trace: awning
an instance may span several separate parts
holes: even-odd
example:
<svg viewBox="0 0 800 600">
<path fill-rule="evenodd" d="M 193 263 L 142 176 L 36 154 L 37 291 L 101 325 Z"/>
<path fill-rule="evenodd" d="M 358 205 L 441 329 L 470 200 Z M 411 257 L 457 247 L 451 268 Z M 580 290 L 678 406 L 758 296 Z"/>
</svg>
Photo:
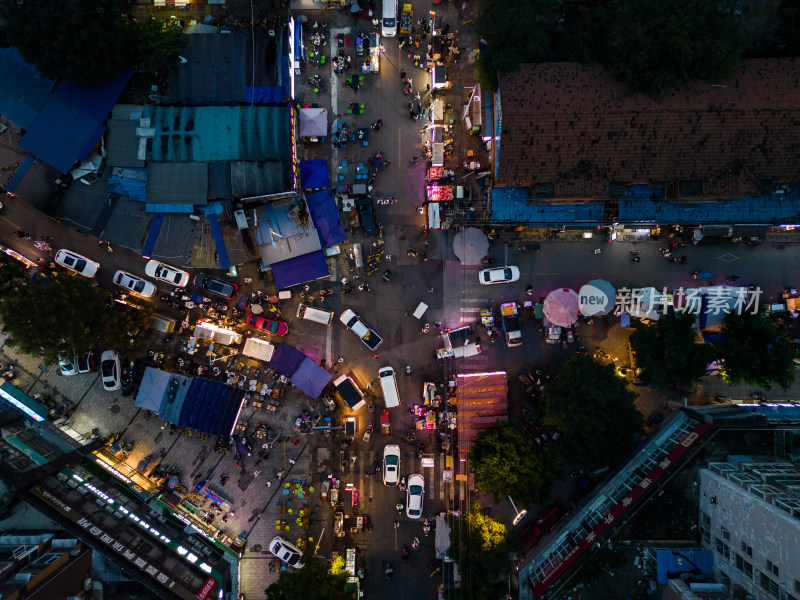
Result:
<svg viewBox="0 0 800 600">
<path fill-rule="evenodd" d="M 732 233 L 733 237 L 755 237 L 764 238 L 766 235 L 769 227 L 765 225 L 734 225 Z"/>
<path fill-rule="evenodd" d="M 328 135 L 328 116 L 327 109 L 323 108 L 301 108 L 299 111 L 299 130 L 298 132 L 300 137 L 324 137 Z"/>
<path fill-rule="evenodd" d="M 433 143 L 432 146 L 432 166 L 439 167 L 444 165 L 444 143 Z"/>
<path fill-rule="evenodd" d="M 317 364 L 314 360 L 306 356 L 295 373 L 290 378 L 291 383 L 315 400 L 333 377 L 331 373 Z"/>
<path fill-rule="evenodd" d="M 327 188 L 329 184 L 329 172 L 327 160 L 310 160 L 300 162 L 300 177 L 302 189 L 309 190 Z"/>
<path fill-rule="evenodd" d="M 436 99 L 433 103 L 433 108 L 432 119 L 435 124 L 444 124 L 444 113 L 445 105 L 442 99 Z"/>
<path fill-rule="evenodd" d="M 347 239 L 340 213 L 338 209 L 333 191 L 327 189 L 315 193 L 306 195 L 306 204 L 319 237 L 322 248 L 343 242 Z"/>
<path fill-rule="evenodd" d="M 614 309 L 616 300 L 616 290 L 608 281 L 597 279 L 589 282 L 580 288 L 579 299 L 580 313 L 587 317 L 607 315 Z"/>
<path fill-rule="evenodd" d="M 330 273 L 325 258 L 324 251 L 320 250 L 280 262 L 272 265 L 272 271 L 275 282 L 278 289 L 282 289 L 286 288 L 319 278 L 330 276 Z"/>
<path fill-rule="evenodd" d="M 272 344 L 264 340 L 257 338 L 249 338 L 246 342 L 242 353 L 246 356 L 262 361 L 269 362 L 273 355 L 275 348 Z"/>
<path fill-rule="evenodd" d="M 431 73 L 432 89 L 440 89 L 446 87 L 447 85 L 446 75 L 444 66 L 434 66 Z"/>
<path fill-rule="evenodd" d="M 436 202 L 432 202 L 427 205 L 428 219 L 428 225 L 429 229 L 437 229 L 441 228 L 441 218 L 440 205 Z"/>
</svg>

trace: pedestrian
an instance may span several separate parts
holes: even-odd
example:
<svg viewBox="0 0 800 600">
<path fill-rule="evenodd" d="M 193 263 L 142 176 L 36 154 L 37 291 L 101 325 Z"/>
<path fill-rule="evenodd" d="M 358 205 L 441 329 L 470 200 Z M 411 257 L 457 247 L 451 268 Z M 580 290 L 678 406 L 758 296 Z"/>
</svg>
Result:
<svg viewBox="0 0 800 600">
<path fill-rule="evenodd" d="M 373 355 L 373 360 L 377 360 L 379 359 L 379 355 L 378 354 L 374 354 L 376 355 Z"/>
<path fill-rule="evenodd" d="M 387 254 L 385 258 L 389 263 L 392 259 L 392 255 L 391 254 Z"/>
<path fill-rule="evenodd" d="M 410 47 L 409 47 L 407 51 L 407 57 L 410 59 L 412 56 L 412 51 Z"/>
<path fill-rule="evenodd" d="M 632 262 L 638 263 L 640 262 L 640 258 L 639 256 L 635 256 L 632 260 L 634 261 Z"/>
<path fill-rule="evenodd" d="M 259 476 L 261 472 L 261 470 L 256 470 L 253 472 L 253 476 L 254 478 Z"/>
<path fill-rule="evenodd" d="M 296 464 L 296 460 L 294 459 L 289 459 L 289 464 L 292 465 Z"/>
<path fill-rule="evenodd" d="M 259 465 L 263 462 L 260 459 L 258 460 L 254 463 L 255 468 L 256 467 L 261 466 Z"/>
<path fill-rule="evenodd" d="M 406 77 L 406 71 L 401 69 L 400 74 L 401 81 L 405 81 Z"/>
<path fill-rule="evenodd" d="M 411 164 L 416 164 L 419 158 L 417 155 L 413 155 L 411 160 Z"/>
<path fill-rule="evenodd" d="M 267 488 L 271 487 L 272 483 L 272 481 L 271 480 L 267 480 L 265 483 L 265 485 Z"/>
</svg>

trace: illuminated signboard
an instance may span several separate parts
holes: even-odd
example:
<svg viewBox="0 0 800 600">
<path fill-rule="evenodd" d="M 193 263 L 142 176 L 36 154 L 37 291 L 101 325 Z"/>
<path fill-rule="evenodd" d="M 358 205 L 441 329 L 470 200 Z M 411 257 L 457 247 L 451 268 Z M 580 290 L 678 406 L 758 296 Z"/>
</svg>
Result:
<svg viewBox="0 0 800 600">
<path fill-rule="evenodd" d="M 45 420 L 45 416 L 48 414 L 48 410 L 14 386 L 10 383 L 6 381 L 0 385 L 0 396 L 15 407 L 34 420 L 40 422 Z"/>
</svg>

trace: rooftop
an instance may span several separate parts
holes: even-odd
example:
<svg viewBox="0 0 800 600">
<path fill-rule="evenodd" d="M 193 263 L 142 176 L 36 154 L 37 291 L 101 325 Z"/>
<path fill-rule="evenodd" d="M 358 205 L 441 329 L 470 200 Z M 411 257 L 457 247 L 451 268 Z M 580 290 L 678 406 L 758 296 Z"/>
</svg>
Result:
<svg viewBox="0 0 800 600">
<path fill-rule="evenodd" d="M 724 196 L 757 195 L 764 183 L 786 183 L 800 179 L 800 165 L 795 158 L 800 150 L 800 96 L 796 92 L 800 79 L 800 58 L 743 60 L 734 76 L 718 85 L 701 82 L 658 98 L 626 95 L 626 88 L 602 68 L 574 63 L 529 64 L 502 78 L 500 83 L 503 116 L 498 185 L 529 186 L 542 191 L 541 199 L 570 197 L 609 198 L 612 184 L 643 183 L 678 183 L 675 196 Z"/>
</svg>

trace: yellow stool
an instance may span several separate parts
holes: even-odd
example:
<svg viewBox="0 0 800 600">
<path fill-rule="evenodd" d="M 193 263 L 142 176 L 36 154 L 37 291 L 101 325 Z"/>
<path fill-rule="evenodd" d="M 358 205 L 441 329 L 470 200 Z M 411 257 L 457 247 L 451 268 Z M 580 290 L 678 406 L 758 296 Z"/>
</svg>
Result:
<svg viewBox="0 0 800 600">
<path fill-rule="evenodd" d="M 291 508 L 290 507 L 287 511 L 289 515 L 293 514 L 293 509 Z"/>
<path fill-rule="evenodd" d="M 288 532 L 289 530 L 290 532 L 290 526 L 287 524 L 284 528 L 284 530 Z"/>
<path fill-rule="evenodd" d="M 281 522 L 280 520 L 276 520 L 275 525 L 275 529 L 276 531 L 280 531 L 281 529 Z"/>
</svg>

